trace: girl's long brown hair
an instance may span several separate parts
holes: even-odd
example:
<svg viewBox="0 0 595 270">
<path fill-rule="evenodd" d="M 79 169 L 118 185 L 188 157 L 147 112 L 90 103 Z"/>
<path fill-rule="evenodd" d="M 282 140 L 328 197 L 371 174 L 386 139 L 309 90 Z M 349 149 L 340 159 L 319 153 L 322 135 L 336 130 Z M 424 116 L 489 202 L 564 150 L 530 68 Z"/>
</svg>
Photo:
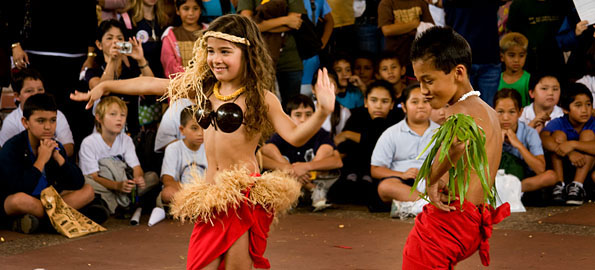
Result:
<svg viewBox="0 0 595 270">
<path fill-rule="evenodd" d="M 164 28 L 170 24 L 170 18 L 165 9 L 165 5 L 164 0 L 157 0 L 156 4 L 154 8 L 155 13 L 157 22 L 161 28 Z M 134 0 L 131 6 L 131 10 L 132 22 L 136 27 L 137 23 L 144 19 L 143 4 L 143 0 Z"/>
<path fill-rule="evenodd" d="M 246 110 L 244 114 L 244 121 L 247 139 L 262 133 L 264 139 L 272 132 L 271 124 L 267 116 L 268 108 L 265 101 L 266 92 L 271 90 L 274 86 L 274 69 L 271 58 L 257 26 L 250 18 L 235 14 L 228 14 L 220 17 L 213 21 L 205 31 L 215 31 L 246 38 L 249 42 L 249 46 L 238 43 L 233 44 L 242 50 L 242 84 L 246 87 L 245 96 Z M 172 76 L 167 95 L 173 101 L 182 98 L 193 99 L 200 109 L 206 100 L 217 80 L 207 64 L 206 40 L 201 37 L 194 43 L 193 58 L 183 72 Z"/>
</svg>

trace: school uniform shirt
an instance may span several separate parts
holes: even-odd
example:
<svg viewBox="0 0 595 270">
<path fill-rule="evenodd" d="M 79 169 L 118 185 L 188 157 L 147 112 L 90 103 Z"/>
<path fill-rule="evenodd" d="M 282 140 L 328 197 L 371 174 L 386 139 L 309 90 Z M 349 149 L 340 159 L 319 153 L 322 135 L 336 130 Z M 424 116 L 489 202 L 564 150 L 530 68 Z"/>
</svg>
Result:
<svg viewBox="0 0 595 270">
<path fill-rule="evenodd" d="M 0 130 L 0 147 L 2 147 L 9 139 L 25 130 L 21 120 L 23 116 L 23 112 L 20 106 L 8 115 L 4 120 L 2 126 Z M 56 127 L 55 134 L 56 140 L 63 144 L 74 144 L 73 136 L 71 131 L 67 120 L 64 114 L 59 110 L 57 112 Z"/>
<path fill-rule="evenodd" d="M 307 143 L 300 147 L 296 147 L 290 144 L 283 139 L 279 134 L 275 133 L 267 142 L 275 145 L 279 149 L 281 153 L 290 163 L 301 162 L 309 162 L 314 158 L 316 153 L 321 146 L 326 144 L 332 146 L 334 149 L 335 147 L 334 143 L 330 137 L 330 134 L 321 128 Z"/>
<path fill-rule="evenodd" d="M 569 116 L 566 114 L 562 117 L 560 117 L 550 121 L 544 128 L 543 131 L 553 132 L 559 130 L 564 132 L 567 136 L 567 140 L 578 140 L 580 135 L 576 131 L 572 125 L 569 120 Z M 591 130 L 595 132 L 595 124 L 594 117 L 591 117 L 588 121 L 584 126 L 582 130 Z"/>
<path fill-rule="evenodd" d="M 411 168 L 415 168 L 420 169 L 432 146 L 418 159 L 417 158 L 430 142 L 433 135 L 440 126 L 431 121 L 429 126 L 421 136 L 412 130 L 405 119 L 385 130 L 378 140 L 371 156 L 371 165 L 388 168 L 394 171 L 404 172 Z"/>
<path fill-rule="evenodd" d="M 99 160 L 104 158 L 111 157 L 123 160 L 129 167 L 133 168 L 141 165 L 137 157 L 134 144 L 130 136 L 122 133 L 118 134 L 111 147 L 106 144 L 100 133 L 93 133 L 85 138 L 82 142 L 79 152 L 79 165 L 84 175 L 88 175 L 99 171 Z"/>
<path fill-rule="evenodd" d="M 353 86 L 347 86 L 347 89 L 343 92 L 336 95 L 336 100 L 343 106 L 349 109 L 352 109 L 364 106 L 364 97 L 361 91 L 357 87 Z"/>
<path fill-rule="evenodd" d="M 177 181 L 184 183 L 191 183 L 193 179 L 193 176 L 202 176 L 207 167 L 207 162 L 204 144 L 201 144 L 198 150 L 194 151 L 187 147 L 182 139 L 171 144 L 166 148 L 161 171 L 161 177 L 168 175 L 172 177 Z"/>
<path fill-rule="evenodd" d="M 526 124 L 528 124 L 536 117 L 534 109 L 534 102 L 529 105 L 524 107 L 521 115 L 519 119 L 519 121 L 523 122 Z M 550 121 L 545 122 L 544 125 L 548 125 L 547 124 L 554 119 L 564 116 L 564 112 L 563 112 L 562 108 L 556 105 L 550 114 Z"/>
<path fill-rule="evenodd" d="M 517 128 L 516 135 L 520 142 L 535 156 L 544 155 L 544 151 L 542 146 L 542 142 L 538 133 L 536 130 L 519 120 Z M 524 160 L 518 149 L 514 147 L 508 142 L 503 142 L 503 147 L 502 151 L 509 153 L 523 160 Z"/>
<path fill-rule="evenodd" d="M 167 144 L 175 140 L 180 140 L 184 138 L 181 133 L 179 129 L 180 125 L 180 114 L 183 109 L 194 104 L 188 99 L 179 99 L 170 105 L 166 111 L 163 115 L 156 135 L 154 151 L 157 152 L 163 152 L 160 149 L 164 148 Z"/>
</svg>

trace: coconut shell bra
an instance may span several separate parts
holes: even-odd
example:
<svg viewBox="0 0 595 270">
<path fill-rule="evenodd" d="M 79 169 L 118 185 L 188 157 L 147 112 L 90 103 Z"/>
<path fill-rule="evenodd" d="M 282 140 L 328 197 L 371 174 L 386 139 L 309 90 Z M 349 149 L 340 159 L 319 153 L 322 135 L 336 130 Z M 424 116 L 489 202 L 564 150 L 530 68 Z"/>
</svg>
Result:
<svg viewBox="0 0 595 270">
<path fill-rule="evenodd" d="M 216 111 L 213 110 L 211 102 L 207 99 L 203 108 L 196 111 L 195 116 L 199 124 L 203 129 L 207 129 L 211 125 L 217 130 L 227 133 L 234 133 L 243 123 L 243 112 L 240 106 L 234 103 L 238 96 L 233 102 L 225 103 L 218 107 Z"/>
</svg>

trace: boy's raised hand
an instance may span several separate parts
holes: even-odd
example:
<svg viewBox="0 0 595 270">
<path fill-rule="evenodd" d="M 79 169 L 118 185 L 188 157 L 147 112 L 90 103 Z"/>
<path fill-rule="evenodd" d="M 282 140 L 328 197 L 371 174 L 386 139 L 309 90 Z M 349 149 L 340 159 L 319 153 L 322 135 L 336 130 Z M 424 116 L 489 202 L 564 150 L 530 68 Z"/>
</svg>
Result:
<svg viewBox="0 0 595 270">
<path fill-rule="evenodd" d="M 318 69 L 318 77 L 315 88 L 316 88 L 317 99 L 317 103 L 319 107 L 326 116 L 334 111 L 335 101 L 335 91 L 334 84 L 331 83 L 328 76 L 328 72 L 326 68 Z"/>
</svg>

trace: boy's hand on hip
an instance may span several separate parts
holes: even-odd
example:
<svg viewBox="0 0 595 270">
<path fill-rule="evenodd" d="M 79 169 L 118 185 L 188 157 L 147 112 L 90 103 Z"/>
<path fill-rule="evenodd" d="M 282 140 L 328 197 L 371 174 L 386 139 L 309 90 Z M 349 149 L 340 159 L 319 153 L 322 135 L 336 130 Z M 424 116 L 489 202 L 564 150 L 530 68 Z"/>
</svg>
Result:
<svg viewBox="0 0 595 270">
<path fill-rule="evenodd" d="M 441 178 L 434 183 L 429 185 L 427 188 L 427 192 L 429 200 L 439 209 L 448 212 L 456 210 L 455 206 L 450 206 L 444 203 L 449 201 L 449 196 L 447 186 L 448 182 Z"/>
</svg>

